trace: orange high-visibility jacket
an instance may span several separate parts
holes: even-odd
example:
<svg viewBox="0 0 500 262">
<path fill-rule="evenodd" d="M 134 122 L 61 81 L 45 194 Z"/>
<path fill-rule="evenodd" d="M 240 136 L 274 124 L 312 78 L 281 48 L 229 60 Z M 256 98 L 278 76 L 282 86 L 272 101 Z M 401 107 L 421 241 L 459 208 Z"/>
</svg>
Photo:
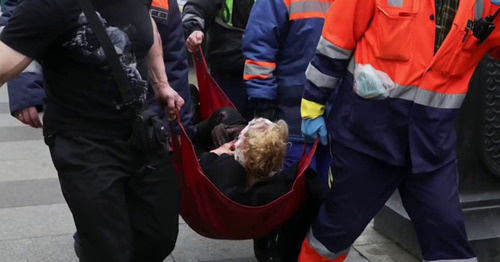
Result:
<svg viewBox="0 0 500 262">
<path fill-rule="evenodd" d="M 323 114 L 326 102 L 337 84 L 343 79 L 329 122 L 329 131 L 335 139 L 350 147 L 395 164 L 404 164 L 409 149 L 414 170 L 424 171 L 439 167 L 442 163 L 454 159 L 453 148 L 455 137 L 453 127 L 456 111 L 462 104 L 468 88 L 468 83 L 477 64 L 487 52 L 496 57 L 500 56 L 500 28 L 495 29 L 483 43 L 478 44 L 478 40 L 467 27 L 468 20 L 473 21 L 493 14 L 499 7 L 491 4 L 489 0 L 461 0 L 450 31 L 438 51 L 434 55 L 435 30 L 435 1 L 421 0 L 335 0 L 327 15 L 321 39 L 317 48 L 317 53 L 308 67 L 306 74 L 308 81 L 304 90 L 301 111 L 303 118 L 314 118 Z M 377 74 L 385 75 L 391 81 L 391 87 L 384 99 L 369 99 L 358 97 L 352 89 L 356 88 L 355 71 L 367 65 L 371 66 Z M 499 27 L 500 17 L 493 22 Z"/>
</svg>

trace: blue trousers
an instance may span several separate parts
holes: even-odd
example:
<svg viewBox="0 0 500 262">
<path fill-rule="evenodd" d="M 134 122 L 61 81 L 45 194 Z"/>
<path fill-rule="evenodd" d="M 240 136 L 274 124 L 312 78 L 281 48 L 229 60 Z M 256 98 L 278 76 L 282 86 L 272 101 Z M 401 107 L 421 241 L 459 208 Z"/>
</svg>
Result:
<svg viewBox="0 0 500 262">
<path fill-rule="evenodd" d="M 394 166 L 380 160 L 338 144 L 334 140 L 331 146 L 332 160 L 333 185 L 321 207 L 318 216 L 311 225 L 313 237 L 331 252 L 336 253 L 341 253 L 350 247 L 372 219 L 396 189 L 398 189 L 404 206 L 414 224 L 424 260 L 429 261 L 444 259 L 467 259 L 476 257 L 468 243 L 459 201 L 458 188 L 458 176 L 456 160 L 448 163 L 439 169 L 431 172 L 414 174 L 409 166 Z"/>
<path fill-rule="evenodd" d="M 326 185 L 328 184 L 328 172 L 330 168 L 330 163 L 331 165 L 329 150 L 328 146 L 324 146 L 319 144 L 317 148 L 316 152 L 312 160 L 311 159 L 310 167 L 315 170 L 320 177 L 322 182 Z M 304 143 L 292 143 L 287 149 L 285 160 L 284 167 L 287 167 L 296 162 L 299 161 L 302 155 Z M 305 149 L 310 151 L 310 145 Z"/>
</svg>

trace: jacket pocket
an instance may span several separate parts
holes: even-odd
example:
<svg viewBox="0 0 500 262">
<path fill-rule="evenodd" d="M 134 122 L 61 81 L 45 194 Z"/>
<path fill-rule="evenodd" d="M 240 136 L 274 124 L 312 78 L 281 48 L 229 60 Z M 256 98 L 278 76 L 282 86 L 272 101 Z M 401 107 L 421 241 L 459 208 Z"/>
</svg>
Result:
<svg viewBox="0 0 500 262">
<path fill-rule="evenodd" d="M 377 45 L 375 49 L 375 54 L 377 58 L 388 60 L 401 61 L 405 62 L 410 60 L 412 55 L 412 41 L 415 23 L 416 11 L 409 9 L 404 9 L 396 7 L 378 5 L 375 17 L 373 22 L 377 32 Z"/>
<path fill-rule="evenodd" d="M 472 62 L 474 50 L 478 47 L 478 40 L 473 36 L 471 31 L 467 35 L 464 30 L 452 29 L 448 35 L 449 39 L 445 39 L 447 46 L 443 41 L 443 44 L 438 51 L 436 55 L 440 56 L 435 58 L 435 61 L 432 66 L 432 70 L 436 71 L 445 76 L 456 77 L 461 76 L 469 70 L 469 69 L 476 64 Z"/>
</svg>

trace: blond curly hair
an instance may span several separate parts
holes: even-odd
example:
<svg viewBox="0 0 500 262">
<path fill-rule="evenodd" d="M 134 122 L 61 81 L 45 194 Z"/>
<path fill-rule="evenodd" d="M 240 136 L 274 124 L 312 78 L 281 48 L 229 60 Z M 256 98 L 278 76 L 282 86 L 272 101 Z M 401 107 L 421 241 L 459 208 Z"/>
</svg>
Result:
<svg viewBox="0 0 500 262">
<path fill-rule="evenodd" d="M 274 123 L 266 119 L 259 118 L 251 121 L 247 127 L 241 132 L 239 139 L 243 145 L 240 148 L 240 159 L 236 158 L 243 166 L 248 174 L 260 178 L 265 178 L 272 175 L 276 172 L 280 170 L 284 162 L 287 144 L 288 131 L 288 127 L 285 121 L 281 120 Z"/>
</svg>

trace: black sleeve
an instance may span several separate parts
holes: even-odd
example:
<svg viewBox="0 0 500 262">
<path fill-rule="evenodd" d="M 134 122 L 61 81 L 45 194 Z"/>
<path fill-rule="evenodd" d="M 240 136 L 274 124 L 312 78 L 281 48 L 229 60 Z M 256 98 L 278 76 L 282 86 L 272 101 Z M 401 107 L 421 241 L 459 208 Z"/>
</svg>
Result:
<svg viewBox="0 0 500 262">
<path fill-rule="evenodd" d="M 226 154 L 219 156 L 213 153 L 206 153 L 212 155 L 210 156 L 204 154 L 207 158 L 203 160 L 203 154 L 200 162 L 204 173 L 221 192 L 228 197 L 232 199 L 233 198 L 232 194 L 235 188 L 244 188 L 246 183 L 245 178 L 245 170 L 233 157 Z M 216 155 L 215 159 L 213 155 Z"/>
<path fill-rule="evenodd" d="M 203 172 L 206 174 L 210 173 L 211 168 L 214 161 L 219 157 L 217 154 L 209 152 L 205 152 L 201 154 L 201 156 L 199 162 Z"/>
<path fill-rule="evenodd" d="M 186 39 L 193 31 L 198 30 L 206 32 L 213 22 L 218 13 L 222 8 L 223 0 L 188 0 L 185 4 L 183 8 L 183 26 L 185 37 Z"/>
<path fill-rule="evenodd" d="M 37 59 L 41 58 L 50 45 L 64 32 L 65 18 L 58 0 L 25 0 L 19 3 L 12 17 L 0 36 L 0 40 L 13 49 L 33 59 Z"/>
</svg>

